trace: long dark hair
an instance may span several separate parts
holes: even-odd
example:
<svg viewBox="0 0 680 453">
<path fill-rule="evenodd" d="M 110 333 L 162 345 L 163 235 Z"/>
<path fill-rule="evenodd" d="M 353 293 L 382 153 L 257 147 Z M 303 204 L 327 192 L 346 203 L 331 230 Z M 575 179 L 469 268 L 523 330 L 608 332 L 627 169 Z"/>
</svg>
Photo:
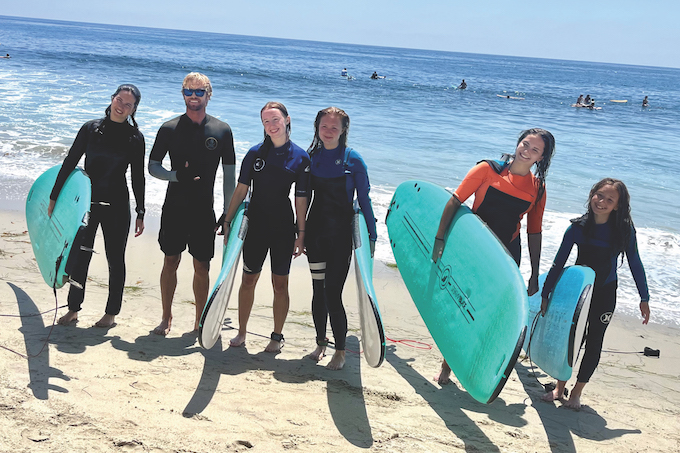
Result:
<svg viewBox="0 0 680 453">
<path fill-rule="evenodd" d="M 617 255 L 623 255 L 630 241 L 631 233 L 634 227 L 631 215 L 630 200 L 630 196 L 627 188 L 623 182 L 617 179 L 611 178 L 604 178 L 592 186 L 586 205 L 587 209 L 587 213 L 580 217 L 572 220 L 572 223 L 581 223 L 584 227 L 584 231 L 587 236 L 591 236 L 595 226 L 595 217 L 591 205 L 591 201 L 596 192 L 606 185 L 611 185 L 618 191 L 619 199 L 617 208 L 609 214 L 608 224 L 612 227 L 613 233 L 613 244 Z"/>
<path fill-rule="evenodd" d="M 331 106 L 318 112 L 314 123 L 314 138 L 307 152 L 312 156 L 323 147 L 323 143 L 319 136 L 320 120 L 326 115 L 336 115 L 340 117 L 343 130 L 339 138 L 339 145 L 343 150 L 346 146 L 348 133 L 349 131 L 350 119 L 346 112 L 339 108 Z"/>
<path fill-rule="evenodd" d="M 541 199 L 545 192 L 545 181 L 555 148 L 555 141 L 554 137 L 549 131 L 539 128 L 533 128 L 522 131 L 517 141 L 516 147 L 528 136 L 533 135 L 539 136 L 544 141 L 544 147 L 542 159 L 535 164 L 534 174 L 539 182 L 538 192 L 536 199 L 536 204 Z M 512 158 L 514 158 L 514 155 L 507 154 L 503 154 L 502 159 L 507 162 Z"/>
<path fill-rule="evenodd" d="M 265 110 L 272 109 L 276 109 L 280 111 L 285 119 L 289 117 L 288 111 L 285 106 L 281 103 L 273 101 L 269 101 L 261 110 L 260 115 L 262 118 L 262 114 Z M 264 140 L 262 145 L 260 148 L 260 152 L 264 157 L 268 153 L 269 149 L 274 148 L 273 143 L 271 139 L 267 134 L 265 129 L 264 134 Z M 291 131 L 291 121 L 289 120 L 286 126 L 286 133 L 289 138 Z"/>
<path fill-rule="evenodd" d="M 127 91 L 135 97 L 135 102 L 133 112 L 128 116 L 132 123 L 130 124 L 136 129 L 138 129 L 138 125 L 134 117 L 136 112 L 137 107 L 141 100 L 141 92 L 135 85 L 131 84 L 121 84 L 117 89 L 111 96 L 112 101 L 121 91 Z M 106 116 L 109 117 L 111 110 L 111 104 L 109 104 L 105 111 Z"/>
</svg>

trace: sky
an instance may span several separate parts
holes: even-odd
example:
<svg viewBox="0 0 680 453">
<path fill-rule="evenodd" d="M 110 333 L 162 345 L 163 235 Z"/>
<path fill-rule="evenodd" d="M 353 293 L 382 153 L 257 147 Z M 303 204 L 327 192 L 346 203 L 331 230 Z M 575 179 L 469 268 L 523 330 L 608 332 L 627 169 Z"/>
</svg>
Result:
<svg viewBox="0 0 680 453">
<path fill-rule="evenodd" d="M 680 39 L 680 0 L 600 0 L 536 1 L 480 0 L 464 2 L 455 0 L 347 0 L 332 2 L 320 0 L 203 0 L 196 2 L 169 0 L 119 0 L 115 2 L 84 0 L 0 0 L 0 15 L 174 29 L 345 43 L 476 53 L 680 68 L 680 53 L 677 49 Z"/>
</svg>

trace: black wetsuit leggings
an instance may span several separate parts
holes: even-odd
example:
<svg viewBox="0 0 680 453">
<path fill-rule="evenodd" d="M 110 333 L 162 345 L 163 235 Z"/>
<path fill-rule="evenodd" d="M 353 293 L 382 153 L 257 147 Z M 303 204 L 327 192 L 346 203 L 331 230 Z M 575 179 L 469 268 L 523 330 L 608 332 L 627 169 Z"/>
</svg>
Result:
<svg viewBox="0 0 680 453">
<path fill-rule="evenodd" d="M 351 232 L 347 230 L 345 234 L 328 237 L 312 236 L 306 243 L 307 253 L 312 279 L 313 288 L 312 311 L 316 332 L 316 340 L 319 345 L 326 340 L 326 326 L 329 316 L 335 343 L 335 350 L 345 350 L 347 327 L 347 317 L 342 301 L 342 293 L 349 269 L 352 249 Z"/>
<path fill-rule="evenodd" d="M 577 382 L 588 382 L 598 365 L 600 360 L 605 332 L 611 320 L 616 304 L 616 298 L 617 280 L 600 287 L 595 287 L 592 296 L 590 309 L 588 317 L 588 325 L 585 340 L 585 349 L 584 354 L 577 378 Z"/>
<path fill-rule="evenodd" d="M 105 206 L 93 204 L 88 225 L 86 229 L 82 246 L 92 250 L 98 226 L 101 225 L 104 239 L 105 250 L 109 269 L 109 293 L 105 313 L 111 315 L 119 314 L 121 307 L 126 274 L 125 261 L 125 253 L 131 218 L 129 205 L 124 204 Z M 84 296 L 88 270 L 92 255 L 91 251 L 80 250 L 75 267 L 71 275 L 72 279 L 83 285 L 82 290 L 71 284 L 68 296 L 68 306 L 70 311 L 80 311 Z"/>
</svg>

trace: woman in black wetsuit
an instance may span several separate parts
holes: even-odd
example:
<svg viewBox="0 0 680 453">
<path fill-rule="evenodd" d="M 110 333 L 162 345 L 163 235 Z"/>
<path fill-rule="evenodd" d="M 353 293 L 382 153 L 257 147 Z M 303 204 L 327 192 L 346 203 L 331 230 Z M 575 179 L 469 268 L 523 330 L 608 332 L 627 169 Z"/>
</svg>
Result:
<svg viewBox="0 0 680 453">
<path fill-rule="evenodd" d="M 97 229 L 101 224 L 109 270 L 109 293 L 104 316 L 94 325 L 98 327 L 110 327 L 114 325 L 116 315 L 120 312 L 125 281 L 125 252 L 131 219 L 129 194 L 126 176 L 127 168 L 131 166 L 132 186 L 136 202 L 137 217 L 134 236 L 139 236 L 144 231 L 144 192 L 145 188 L 144 165 L 145 143 L 134 117 L 142 93 L 132 84 L 120 85 L 112 97 L 111 103 L 106 109 L 104 118 L 90 121 L 82 126 L 60 170 L 50 197 L 47 215 L 51 216 L 63 185 L 80 160 L 85 154 L 85 169 L 92 182 L 92 206 L 81 249 L 78 253 L 77 262 L 71 278 L 83 287 L 71 286 L 68 297 L 68 313 L 58 320 L 59 324 L 66 325 L 77 319 L 84 297 L 88 270 Z"/>
<path fill-rule="evenodd" d="M 315 121 L 315 135 L 309 150 L 311 161 L 311 189 L 314 197 L 307 219 L 307 234 L 305 242 L 313 286 L 312 312 L 316 331 L 317 348 L 308 357 L 316 361 L 323 359 L 328 341 L 326 337 L 326 326 L 329 316 L 335 342 L 335 353 L 326 368 L 333 370 L 343 369 L 345 361 L 345 342 L 347 331 L 347 319 L 342 300 L 342 292 L 349 270 L 352 246 L 352 220 L 354 213 L 353 201 L 355 192 L 368 227 L 371 253 L 375 250 L 376 224 L 369 195 L 370 186 L 365 163 L 357 152 L 346 146 L 350 119 L 344 111 L 333 106 L 319 111 Z"/>
</svg>

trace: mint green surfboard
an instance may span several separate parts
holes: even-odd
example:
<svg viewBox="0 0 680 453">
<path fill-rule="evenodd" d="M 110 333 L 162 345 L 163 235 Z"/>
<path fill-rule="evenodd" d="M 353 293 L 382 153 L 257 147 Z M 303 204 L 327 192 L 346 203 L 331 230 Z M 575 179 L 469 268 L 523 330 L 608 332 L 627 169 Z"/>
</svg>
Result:
<svg viewBox="0 0 680 453">
<path fill-rule="evenodd" d="M 434 240 L 445 204 L 451 198 L 451 194 L 437 185 L 419 181 L 407 181 L 398 187 L 391 201 L 386 220 L 392 250 L 404 282 L 430 333 L 460 383 L 472 397 L 483 403 L 490 403 L 498 396 L 513 369 L 522 346 L 527 328 L 528 305 L 527 290 L 516 263 L 496 237 L 481 220 L 464 205 L 459 208 L 445 237 L 446 246 L 441 258 L 436 264 L 431 259 Z"/>
<path fill-rule="evenodd" d="M 206 349 L 212 348 L 221 334 L 226 311 L 231 293 L 248 225 L 248 219 L 245 215 L 245 203 L 241 203 L 232 221 L 227 244 L 223 248 L 222 268 L 217 280 L 200 318 L 198 339 L 201 346 Z"/>
<path fill-rule="evenodd" d="M 556 379 L 566 381 L 570 379 L 585 333 L 595 276 L 594 271 L 589 267 L 577 265 L 565 267 L 553 290 L 545 316 L 539 315 L 542 300 L 541 293 L 547 274 L 542 274 L 539 278 L 539 291 L 529 298 L 529 313 L 528 322 L 531 327 L 523 347 L 532 361 L 546 373 Z"/>
<path fill-rule="evenodd" d="M 51 287 L 60 288 L 69 281 L 69 276 L 75 263 L 83 232 L 88 223 L 91 203 L 91 181 L 83 170 L 76 168 L 68 177 L 58 197 L 52 216 L 48 217 L 47 213 L 50 195 L 56 180 L 61 165 L 57 165 L 44 172 L 33 184 L 27 196 L 26 205 L 26 218 L 29 235 L 37 264 L 45 282 Z"/>
<path fill-rule="evenodd" d="M 382 364 L 385 354 L 385 336 L 380 312 L 373 284 L 373 260 L 371 256 L 368 230 L 365 217 L 359 209 L 354 215 L 353 224 L 353 238 L 355 273 L 357 280 L 357 298 L 360 318 L 362 350 L 367 363 L 372 367 L 378 367 Z"/>
</svg>

